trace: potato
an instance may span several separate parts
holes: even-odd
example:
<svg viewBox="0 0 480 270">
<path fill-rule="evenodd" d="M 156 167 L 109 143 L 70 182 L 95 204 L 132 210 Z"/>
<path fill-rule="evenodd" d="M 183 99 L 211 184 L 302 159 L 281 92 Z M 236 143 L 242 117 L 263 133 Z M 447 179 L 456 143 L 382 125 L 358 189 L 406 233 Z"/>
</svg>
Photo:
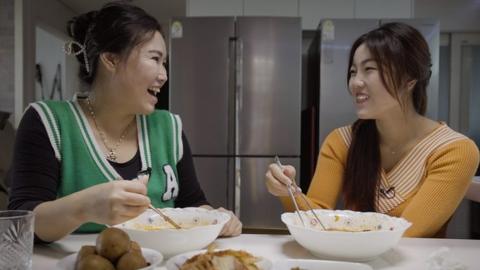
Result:
<svg viewBox="0 0 480 270">
<path fill-rule="evenodd" d="M 89 255 L 95 255 L 96 253 L 96 247 L 94 246 L 85 245 L 84 247 L 83 245 L 77 255 L 76 264 L 75 262 L 76 266 L 80 260 L 81 261 L 84 258 Z"/>
<path fill-rule="evenodd" d="M 79 261 L 78 262 L 75 269 L 78 270 L 90 270 L 94 269 L 99 270 L 115 270 L 115 268 L 112 263 L 108 260 L 98 255 L 93 254 L 89 254 L 83 258 Z"/>
<path fill-rule="evenodd" d="M 96 240 L 96 251 L 98 255 L 100 255 L 114 263 L 124 254 L 129 251 L 131 243 L 130 239 L 127 233 L 120 229 L 116 228 L 107 228 L 100 233 Z"/>
<path fill-rule="evenodd" d="M 137 243 L 139 242 L 133 241 L 131 241 L 130 250 L 128 251 L 133 252 L 137 252 L 141 253 L 141 246 Z"/>
<path fill-rule="evenodd" d="M 148 265 L 145 259 L 141 253 L 141 252 L 130 251 L 123 255 L 118 261 L 116 265 L 116 269 L 119 270 L 134 270 L 148 266 Z"/>
</svg>

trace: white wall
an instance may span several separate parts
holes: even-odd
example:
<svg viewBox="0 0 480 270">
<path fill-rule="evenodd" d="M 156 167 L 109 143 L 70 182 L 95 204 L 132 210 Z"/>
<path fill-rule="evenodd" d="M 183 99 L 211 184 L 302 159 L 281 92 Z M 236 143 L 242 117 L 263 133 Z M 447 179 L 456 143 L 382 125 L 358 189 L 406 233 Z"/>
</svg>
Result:
<svg viewBox="0 0 480 270">
<path fill-rule="evenodd" d="M 38 26 L 36 28 L 36 64 L 40 66 L 42 81 L 42 87 L 38 81 L 35 85 L 35 100 L 50 99 L 65 99 L 65 58 L 67 57 L 62 50 L 62 47 L 65 41 Z M 61 71 L 60 83 L 61 93 L 57 92 L 58 87 L 53 88 L 54 79 L 57 75 L 57 65 L 60 65 L 60 73 Z"/>
<path fill-rule="evenodd" d="M 15 124 L 17 127 L 24 110 L 27 105 L 35 100 L 35 83 L 36 39 L 35 28 L 39 26 L 58 37 L 66 37 L 66 22 L 76 14 L 60 2 L 56 0 L 15 0 L 15 97 L 15 113 L 14 118 Z"/>
</svg>

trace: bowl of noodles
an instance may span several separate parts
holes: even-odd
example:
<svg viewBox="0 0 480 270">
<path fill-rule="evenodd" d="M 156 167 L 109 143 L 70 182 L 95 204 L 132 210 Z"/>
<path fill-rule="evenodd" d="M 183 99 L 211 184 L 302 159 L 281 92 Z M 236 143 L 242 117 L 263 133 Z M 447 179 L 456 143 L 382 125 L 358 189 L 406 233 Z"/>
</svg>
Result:
<svg viewBox="0 0 480 270">
<path fill-rule="evenodd" d="M 329 210 L 315 209 L 315 213 L 325 227 L 324 229 L 314 216 L 310 211 L 299 211 L 304 221 L 304 226 L 297 213 L 283 213 L 281 217 L 283 223 L 285 223 L 290 233 L 300 245 L 310 251 L 313 255 L 321 258 L 341 260 L 360 261 L 367 261 L 373 259 L 392 248 L 398 243 L 404 233 L 412 224 L 404 219 L 373 212 L 358 212 L 346 210 Z"/>
<path fill-rule="evenodd" d="M 176 229 L 155 212 L 149 209 L 137 217 L 128 221 L 115 226 L 127 232 L 131 239 L 138 242 L 141 246 L 159 251 L 166 257 L 170 257 L 177 254 L 204 248 L 214 241 L 230 218 L 228 214 L 215 210 L 209 210 L 202 208 L 165 208 L 161 211 L 181 226 L 181 229 Z"/>
</svg>

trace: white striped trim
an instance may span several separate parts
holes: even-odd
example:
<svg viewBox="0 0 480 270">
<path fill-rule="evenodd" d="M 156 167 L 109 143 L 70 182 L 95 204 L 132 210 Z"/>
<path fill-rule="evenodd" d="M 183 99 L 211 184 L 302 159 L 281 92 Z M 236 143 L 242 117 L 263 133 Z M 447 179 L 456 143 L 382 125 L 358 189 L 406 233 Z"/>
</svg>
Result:
<svg viewBox="0 0 480 270">
<path fill-rule="evenodd" d="M 143 136 L 142 121 L 140 114 L 136 116 L 137 124 L 136 122 L 137 127 L 138 141 L 138 145 L 140 153 L 141 163 L 142 169 L 140 170 L 145 170 L 149 167 L 147 161 L 145 150 L 144 145 L 145 147 L 144 138 L 143 140 L 144 134 Z"/>
<path fill-rule="evenodd" d="M 69 102 L 71 109 L 79 126 L 80 130 L 88 149 L 97 166 L 102 172 L 106 178 L 110 181 L 121 179 L 121 177 L 110 164 L 106 159 L 94 136 L 87 119 L 82 109 L 77 101 L 73 102 Z M 85 126 L 85 128 L 82 127 Z"/>
<path fill-rule="evenodd" d="M 351 126 L 345 126 L 337 129 L 339 132 L 341 136 L 347 147 L 347 149 L 350 145 L 352 140 L 352 135 Z"/>
<path fill-rule="evenodd" d="M 177 162 L 181 160 L 183 157 L 183 150 L 182 131 L 182 122 L 180 117 L 178 116 L 180 115 L 174 115 L 174 116 L 176 120 L 178 130 L 177 131 L 177 135 L 178 153 L 178 158 Z"/>
<path fill-rule="evenodd" d="M 39 115 L 47 133 L 50 143 L 54 151 L 55 156 L 58 161 L 61 161 L 61 156 L 60 152 L 61 142 L 56 139 L 60 140 L 60 136 L 56 121 L 51 112 L 49 108 L 45 104 L 45 109 L 40 105 L 36 103 L 33 103 L 29 105 L 37 111 L 38 115 Z M 48 119 L 47 118 L 47 114 L 51 116 L 51 120 L 52 124 L 51 126 L 50 123 Z"/>
<path fill-rule="evenodd" d="M 59 129 L 57 123 L 56 118 L 53 114 L 50 108 L 45 102 L 37 102 L 42 106 L 39 106 L 46 109 L 47 116 L 51 119 L 51 121 L 53 129 L 54 135 L 55 137 L 56 135 L 56 139 L 59 144 L 58 145 L 60 146 L 61 139 Z"/>
<path fill-rule="evenodd" d="M 142 161 L 142 166 L 146 166 L 147 167 L 141 169 L 145 170 L 147 168 L 152 166 L 151 153 L 150 146 L 148 129 L 146 117 L 145 115 L 142 115 L 138 117 L 140 124 L 140 128 L 139 126 L 140 131 L 139 134 L 142 139 L 140 145 L 139 143 L 139 148 L 142 149 L 143 154 Z"/>
<path fill-rule="evenodd" d="M 172 126 L 172 138 L 174 158 L 175 162 L 179 162 L 183 156 L 183 145 L 181 137 L 182 135 L 181 128 L 182 130 L 182 123 L 180 117 L 177 115 L 170 113 L 170 117 Z"/>
<path fill-rule="evenodd" d="M 176 122 L 174 117 L 173 114 L 170 113 L 169 115 L 170 117 L 172 128 L 172 149 L 174 157 L 175 162 L 178 162 L 177 153 L 177 140 L 178 138 L 176 132 Z"/>
</svg>

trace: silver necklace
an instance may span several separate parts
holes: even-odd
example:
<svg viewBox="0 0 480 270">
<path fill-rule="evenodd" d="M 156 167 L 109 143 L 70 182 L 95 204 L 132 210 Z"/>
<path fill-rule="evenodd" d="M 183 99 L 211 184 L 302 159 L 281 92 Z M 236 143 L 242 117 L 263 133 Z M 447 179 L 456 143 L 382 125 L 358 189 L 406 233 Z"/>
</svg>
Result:
<svg viewBox="0 0 480 270">
<path fill-rule="evenodd" d="M 387 147 L 384 146 L 384 148 L 387 152 L 388 153 L 392 155 L 395 155 L 401 152 L 402 148 L 400 147 L 397 148 L 392 150 L 391 148 Z"/>
<path fill-rule="evenodd" d="M 96 120 L 96 116 L 94 111 L 89 97 L 86 98 L 87 107 L 92 118 L 96 129 L 101 139 L 103 144 L 107 150 L 108 152 L 106 156 L 107 159 L 115 162 L 117 159 L 117 150 L 124 140 L 128 132 L 130 127 L 135 121 L 131 121 L 121 134 L 120 137 L 114 145 L 113 147 L 109 147 L 107 139 L 105 133 L 100 129 L 98 124 Z"/>
</svg>

